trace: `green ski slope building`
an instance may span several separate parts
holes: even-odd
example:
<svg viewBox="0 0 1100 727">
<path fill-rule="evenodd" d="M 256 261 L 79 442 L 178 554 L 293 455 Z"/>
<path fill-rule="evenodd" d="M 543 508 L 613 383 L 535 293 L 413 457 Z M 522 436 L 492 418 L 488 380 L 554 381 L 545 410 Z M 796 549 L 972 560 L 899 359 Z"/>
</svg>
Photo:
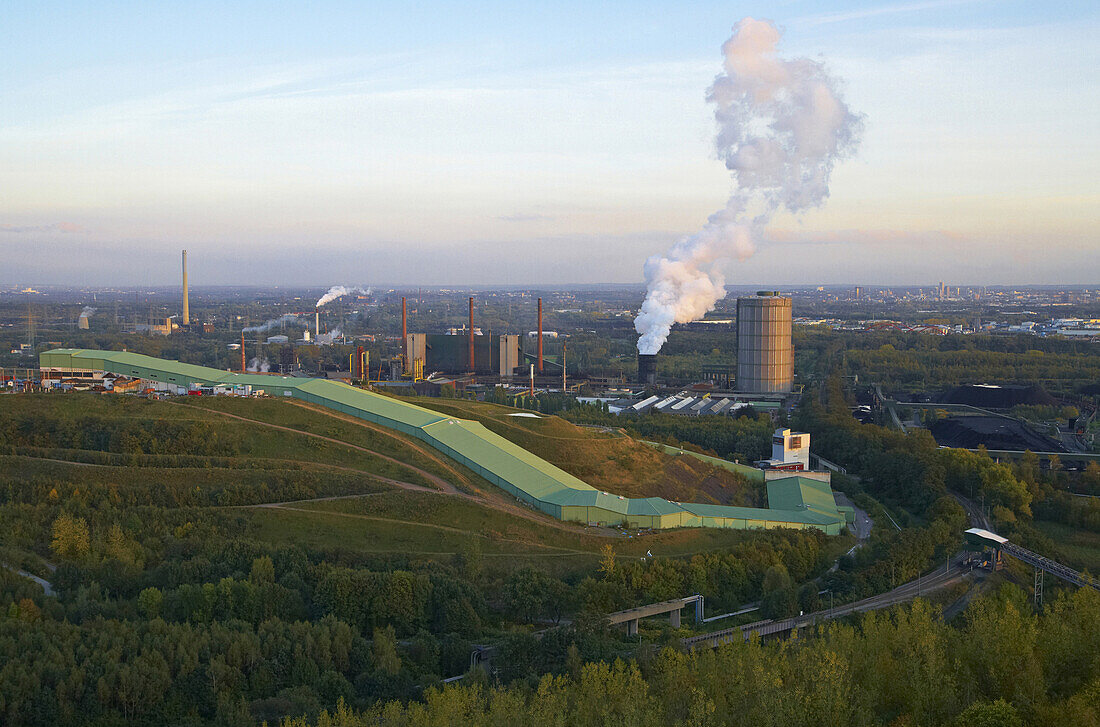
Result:
<svg viewBox="0 0 1100 727">
<path fill-rule="evenodd" d="M 332 380 L 230 372 L 131 353 L 80 349 L 54 349 L 40 354 L 40 368 L 63 376 L 67 373 L 103 372 L 186 388 L 193 386 L 238 388 L 245 386 L 273 397 L 290 397 L 338 411 L 415 437 L 475 472 L 493 484 L 548 515 L 566 521 L 641 528 L 711 527 L 740 529 L 815 528 L 833 535 L 840 533 L 848 514 L 836 506 L 829 484 L 808 478 L 792 477 L 767 482 L 770 509 L 674 502 L 657 497 L 627 498 L 599 490 L 498 435 L 477 422 L 446 416 L 421 407 Z"/>
</svg>

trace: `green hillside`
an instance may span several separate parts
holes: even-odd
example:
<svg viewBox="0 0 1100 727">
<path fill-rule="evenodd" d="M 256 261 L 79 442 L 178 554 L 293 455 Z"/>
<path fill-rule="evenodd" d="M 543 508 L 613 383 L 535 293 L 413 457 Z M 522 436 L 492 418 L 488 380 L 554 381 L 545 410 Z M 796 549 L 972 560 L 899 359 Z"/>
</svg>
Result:
<svg viewBox="0 0 1100 727">
<path fill-rule="evenodd" d="M 629 497 L 657 496 L 676 501 L 706 502 L 733 505 L 767 507 L 766 498 L 762 487 L 751 483 L 740 474 L 695 458 L 671 456 L 617 431 L 609 432 L 599 428 L 580 427 L 557 416 L 510 416 L 529 412 L 491 403 L 421 397 L 414 400 L 418 405 L 450 415 L 479 421 L 491 430 L 597 488 Z"/>
</svg>

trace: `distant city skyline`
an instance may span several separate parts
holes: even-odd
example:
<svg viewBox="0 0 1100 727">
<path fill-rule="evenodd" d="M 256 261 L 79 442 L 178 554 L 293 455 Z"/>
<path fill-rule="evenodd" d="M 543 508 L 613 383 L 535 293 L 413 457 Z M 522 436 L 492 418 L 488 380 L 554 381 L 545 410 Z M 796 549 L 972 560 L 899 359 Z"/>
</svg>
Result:
<svg viewBox="0 0 1100 727">
<path fill-rule="evenodd" d="M 866 118 L 859 156 L 834 170 L 829 203 L 800 217 L 779 216 L 753 258 L 728 266 L 729 285 L 1090 284 L 1100 282 L 1100 127 L 1099 11 L 1094 4 L 916 0 L 908 2 L 693 3 L 685 7 L 646 2 L 525 6 L 502 3 L 374 7 L 352 2 L 271 6 L 258 3 L 15 4 L 4 11 L 6 38 L 0 57 L 0 284 L 162 286 L 179 282 L 179 250 L 189 249 L 191 286 L 245 284 L 302 287 L 346 283 L 398 285 L 521 285 L 642 283 L 642 262 L 680 237 L 695 232 L 730 193 L 730 179 L 713 148 L 714 123 L 704 92 L 721 68 L 720 46 L 742 16 L 769 18 L 784 29 L 783 53 L 820 58 L 845 81 L 844 95 Z"/>
</svg>

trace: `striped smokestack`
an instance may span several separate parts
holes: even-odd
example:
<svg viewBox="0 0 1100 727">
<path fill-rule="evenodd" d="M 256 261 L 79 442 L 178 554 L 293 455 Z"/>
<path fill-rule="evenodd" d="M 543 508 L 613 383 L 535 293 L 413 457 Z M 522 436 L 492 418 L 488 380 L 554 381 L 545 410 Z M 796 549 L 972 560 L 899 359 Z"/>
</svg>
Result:
<svg viewBox="0 0 1100 727">
<path fill-rule="evenodd" d="M 542 305 L 541 296 L 538 300 L 537 345 L 537 369 L 540 376 L 543 372 L 543 328 Z"/>
</svg>

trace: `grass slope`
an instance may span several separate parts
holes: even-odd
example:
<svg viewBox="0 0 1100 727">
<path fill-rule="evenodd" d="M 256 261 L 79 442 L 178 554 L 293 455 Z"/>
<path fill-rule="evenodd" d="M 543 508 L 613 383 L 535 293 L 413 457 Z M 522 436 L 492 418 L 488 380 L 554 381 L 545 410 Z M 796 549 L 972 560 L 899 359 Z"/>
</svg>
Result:
<svg viewBox="0 0 1100 727">
<path fill-rule="evenodd" d="M 164 401 L 90 394 L 5 396 L 0 416 L 0 482 L 0 500 L 22 509 L 56 496 L 82 499 L 87 506 L 158 506 L 172 508 L 220 508 L 255 539 L 275 543 L 296 543 L 342 560 L 401 555 L 446 561 L 474 544 L 485 554 L 486 569 L 505 571 L 531 564 L 562 574 L 593 568 L 609 541 L 621 558 L 686 555 L 724 548 L 755 536 L 751 533 L 688 528 L 632 538 L 554 521 L 519 505 L 481 479 L 420 443 L 329 412 L 282 401 L 207 397 Z M 605 482 L 624 482 L 635 469 L 652 468 L 666 478 L 676 472 L 695 485 L 719 469 L 686 457 L 673 458 L 634 440 L 579 428 L 556 418 L 497 422 L 493 425 L 535 449 L 578 460 L 599 456 L 603 462 L 625 460 Z M 461 492 L 399 490 L 389 479 L 428 487 L 434 483 L 419 472 L 457 482 L 460 475 L 491 498 L 482 500 Z M 503 416 L 501 407 L 485 406 L 481 416 L 490 421 Z M 225 417 L 225 413 L 295 430 L 291 431 Z M 163 442 L 157 433 L 176 432 L 178 439 Z M 319 441 L 318 436 L 330 437 L 340 442 Z M 340 441 L 373 451 L 351 449 Z"/>
<path fill-rule="evenodd" d="M 1087 570 L 1093 574 L 1100 573 L 1100 534 L 1074 528 L 1063 524 L 1047 521 L 1035 521 L 1034 525 L 1042 532 L 1056 542 L 1063 555 L 1065 564 L 1078 570 Z"/>
<path fill-rule="evenodd" d="M 741 475 L 697 458 L 671 456 L 621 433 L 610 433 L 597 429 L 580 427 L 556 416 L 536 418 L 508 416 L 523 411 L 490 403 L 421 397 L 411 401 L 444 414 L 479 421 L 491 430 L 597 488 L 630 497 L 657 496 L 672 500 L 751 506 L 767 506 L 763 488 L 751 484 Z"/>
<path fill-rule="evenodd" d="M 474 544 L 484 555 L 487 570 L 504 571 L 531 564 L 561 575 L 594 567 L 601 556 L 601 549 L 611 542 L 619 558 L 637 558 L 651 552 L 656 556 L 682 556 L 724 548 L 756 536 L 751 532 L 704 529 L 689 529 L 654 533 L 643 537 L 609 537 L 595 529 L 573 531 L 520 519 L 465 498 L 416 492 L 392 491 L 364 497 L 301 503 L 283 507 L 253 508 L 251 536 L 274 543 L 299 543 L 339 559 L 376 554 L 399 554 L 429 559 L 447 559 Z"/>
</svg>

